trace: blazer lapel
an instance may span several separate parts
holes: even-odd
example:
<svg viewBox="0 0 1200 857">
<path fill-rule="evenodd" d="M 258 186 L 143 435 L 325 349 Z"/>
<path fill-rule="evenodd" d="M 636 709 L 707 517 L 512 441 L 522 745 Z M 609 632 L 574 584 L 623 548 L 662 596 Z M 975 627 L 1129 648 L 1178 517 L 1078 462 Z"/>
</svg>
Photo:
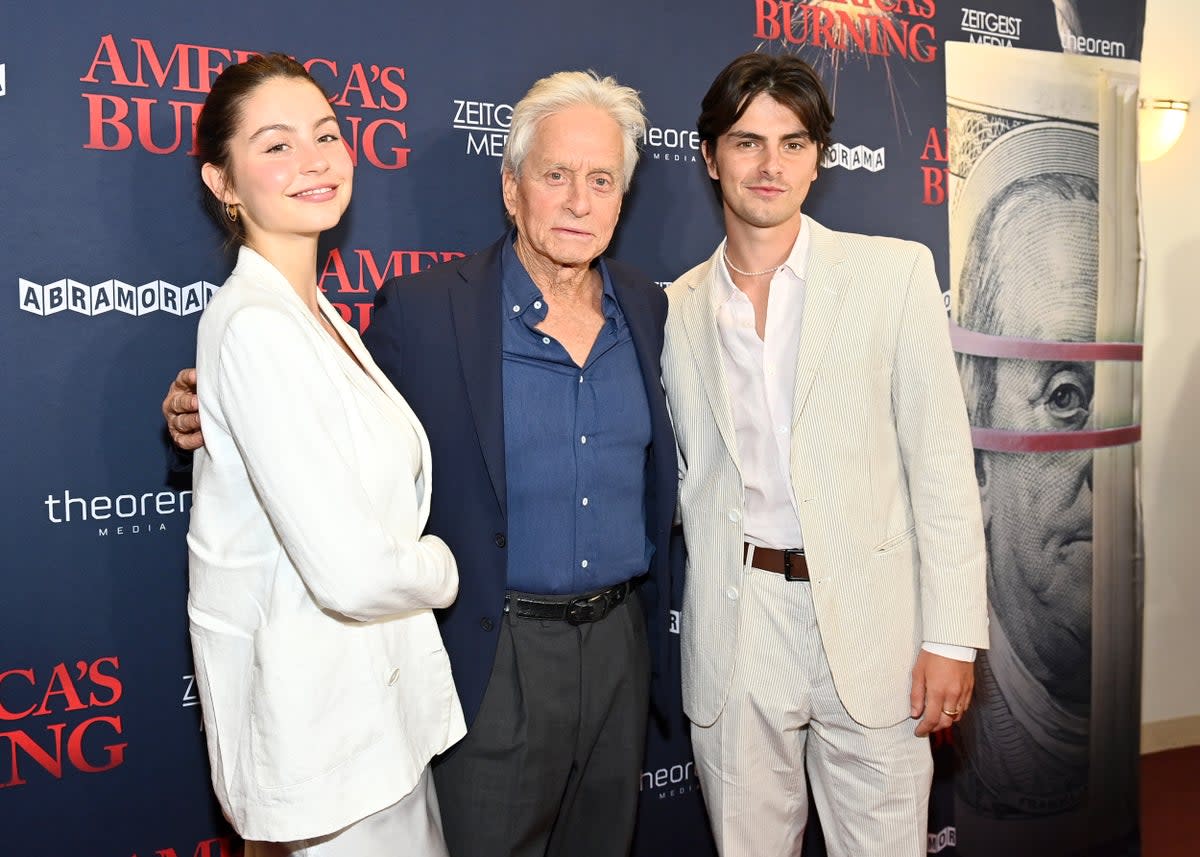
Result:
<svg viewBox="0 0 1200 857">
<path fill-rule="evenodd" d="M 349 381 L 354 384 L 374 385 L 395 404 L 413 430 L 419 441 L 423 468 L 427 467 L 431 457 L 430 445 L 424 428 L 407 402 L 371 357 L 356 331 L 343 321 L 340 315 L 323 295 L 319 293 L 318 300 L 322 311 L 335 328 L 343 331 L 342 339 L 356 358 L 358 366 L 349 366 L 343 361 L 344 371 Z M 423 483 L 423 493 L 418 507 L 419 529 L 423 532 L 429 517 L 432 480 L 426 478 Z M 324 332 L 318 329 L 319 335 L 325 336 Z"/>
<path fill-rule="evenodd" d="M 467 398 L 470 405 L 480 445 L 502 515 L 507 516 L 507 495 L 505 469 L 501 327 L 500 298 L 502 243 L 498 242 L 463 265 L 458 272 L 465 282 L 449 290 L 454 330 L 465 380 Z M 453 396 L 455 391 L 447 389 L 446 395 Z"/>
<path fill-rule="evenodd" d="M 720 248 L 711 258 L 704 274 L 696 284 L 690 286 L 680 309 L 684 326 L 692 353 L 693 360 L 703 384 L 715 424 L 740 475 L 741 468 L 728 390 L 728 385 L 721 359 L 721 351 L 712 304 L 716 266 L 719 262 Z"/>
<path fill-rule="evenodd" d="M 661 375 L 662 332 L 653 309 L 641 291 L 645 286 L 634 287 L 610 265 L 609 270 L 615 295 L 629 329 L 639 363 L 650 409 L 653 442 L 672 437 Z M 662 484 L 670 484 L 677 478 L 676 451 L 673 447 L 667 450 L 655 449 L 655 479 Z M 670 505 L 666 515 L 673 515 L 673 504 L 661 504 L 658 512 Z"/>
<path fill-rule="evenodd" d="M 828 347 L 841 310 L 848 281 L 844 249 L 835 234 L 809 218 L 811 237 L 805 284 L 805 300 L 793 401 L 793 429 L 802 414 L 820 363 Z"/>
</svg>

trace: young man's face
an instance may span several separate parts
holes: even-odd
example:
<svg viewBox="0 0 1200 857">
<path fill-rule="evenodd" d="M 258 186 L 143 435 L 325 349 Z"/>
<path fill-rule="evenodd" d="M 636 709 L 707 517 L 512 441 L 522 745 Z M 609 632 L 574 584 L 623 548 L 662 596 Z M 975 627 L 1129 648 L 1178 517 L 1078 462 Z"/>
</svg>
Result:
<svg viewBox="0 0 1200 857">
<path fill-rule="evenodd" d="M 817 174 L 818 148 L 798 116 L 790 109 L 766 94 L 761 93 L 753 98 L 738 121 L 717 139 L 715 146 L 703 145 L 702 150 L 710 177 L 720 183 L 726 217 L 754 227 L 769 228 L 799 220 L 801 207 Z"/>
</svg>

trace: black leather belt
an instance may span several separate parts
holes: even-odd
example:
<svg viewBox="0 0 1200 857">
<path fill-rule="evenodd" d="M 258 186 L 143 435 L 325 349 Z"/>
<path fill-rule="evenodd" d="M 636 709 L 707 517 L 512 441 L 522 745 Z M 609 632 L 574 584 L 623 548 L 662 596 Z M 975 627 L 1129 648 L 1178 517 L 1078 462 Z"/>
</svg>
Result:
<svg viewBox="0 0 1200 857">
<path fill-rule="evenodd" d="M 754 546 L 752 566 L 758 569 L 783 575 L 788 581 L 809 581 L 810 577 L 806 559 L 803 549 L 790 549 L 784 550 Z M 752 546 L 744 542 L 743 561 L 748 554 Z"/>
<path fill-rule="evenodd" d="M 594 592 L 563 598 L 515 592 L 506 592 L 504 612 L 524 618 L 565 621 L 574 625 L 601 620 L 616 607 L 625 601 L 637 584 L 631 580 Z"/>
</svg>

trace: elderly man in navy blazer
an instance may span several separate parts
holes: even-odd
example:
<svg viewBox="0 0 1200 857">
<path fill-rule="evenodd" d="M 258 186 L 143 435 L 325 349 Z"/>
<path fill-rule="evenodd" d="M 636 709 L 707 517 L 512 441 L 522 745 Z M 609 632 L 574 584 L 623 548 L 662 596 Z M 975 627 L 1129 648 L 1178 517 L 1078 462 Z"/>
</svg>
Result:
<svg viewBox="0 0 1200 857">
<path fill-rule="evenodd" d="M 665 671 L 670 596 L 668 546 L 677 493 L 677 457 L 659 371 L 667 304 L 665 294 L 645 277 L 601 256 L 611 239 L 635 166 L 646 118 L 637 92 L 594 74 L 563 72 L 539 80 L 515 107 L 502 170 L 503 199 L 513 228 L 493 245 L 473 256 L 386 284 L 380 291 L 365 341 L 374 358 L 420 418 L 432 446 L 433 493 L 428 529 L 448 543 L 460 567 L 459 599 L 439 619 L 469 729 L 467 736 L 435 763 L 434 773 L 448 845 L 454 857 L 627 855 L 631 845 L 651 680 Z M 190 396 L 176 384 L 163 405 L 173 434 L 189 423 Z M 670 682 L 654 681 L 654 691 L 665 696 Z"/>
</svg>

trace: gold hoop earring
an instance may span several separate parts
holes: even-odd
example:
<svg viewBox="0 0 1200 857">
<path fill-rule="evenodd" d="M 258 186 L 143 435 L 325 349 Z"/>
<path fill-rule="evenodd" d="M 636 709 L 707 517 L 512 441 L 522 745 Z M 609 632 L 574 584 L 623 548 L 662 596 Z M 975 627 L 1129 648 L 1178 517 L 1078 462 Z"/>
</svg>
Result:
<svg viewBox="0 0 1200 857">
<path fill-rule="evenodd" d="M 225 212 L 228 219 L 231 223 L 236 223 L 238 219 L 238 210 L 236 205 L 232 204 L 224 204 Z"/>
</svg>

